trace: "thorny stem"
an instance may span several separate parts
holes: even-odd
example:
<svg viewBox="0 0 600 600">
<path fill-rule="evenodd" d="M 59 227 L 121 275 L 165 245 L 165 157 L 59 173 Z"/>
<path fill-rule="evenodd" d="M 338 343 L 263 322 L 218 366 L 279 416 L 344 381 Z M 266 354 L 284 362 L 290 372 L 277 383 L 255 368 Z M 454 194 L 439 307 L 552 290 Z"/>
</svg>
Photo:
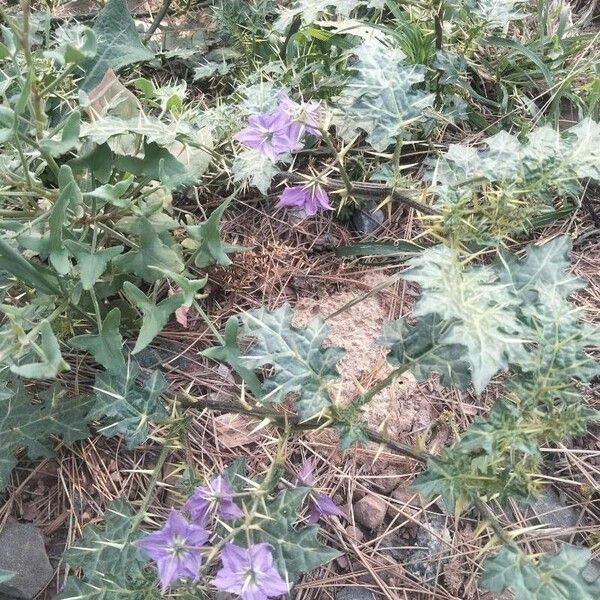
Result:
<svg viewBox="0 0 600 600">
<path fill-rule="evenodd" d="M 145 493 L 137 514 L 132 524 L 132 531 L 136 529 L 145 517 L 151 502 L 153 492 L 159 480 L 162 469 L 169 455 L 172 451 L 172 444 L 177 434 L 180 423 L 175 423 L 169 431 L 163 445 L 154 468 Z"/>
<path fill-rule="evenodd" d="M 337 150 L 329 134 L 326 130 L 321 130 L 323 140 L 331 151 L 338 166 L 338 169 L 345 188 L 347 197 L 351 197 L 353 193 L 353 185 L 345 167 L 342 155 Z"/>
<path fill-rule="evenodd" d="M 275 426 L 284 430 L 307 431 L 329 427 L 334 423 L 330 420 L 317 417 L 302 421 L 295 415 L 275 412 L 259 407 L 248 408 L 242 405 L 219 401 L 206 398 L 195 398 L 185 392 L 181 392 L 181 396 L 177 398 L 177 402 L 184 408 L 206 409 L 218 412 L 242 414 L 250 417 L 254 417 L 262 420 L 267 419 Z M 365 432 L 368 438 L 373 442 L 386 445 L 397 453 L 422 463 L 427 461 L 428 455 L 424 453 L 419 453 L 408 446 L 388 439 L 372 429 L 367 428 Z"/>
<path fill-rule="evenodd" d="M 411 190 L 398 190 L 391 187 L 376 183 L 370 182 L 351 182 L 352 191 L 353 197 L 378 198 L 384 198 L 389 197 L 422 213 L 428 215 L 440 215 L 439 211 L 413 199 L 415 193 Z M 281 171 L 277 176 L 293 182 L 301 182 L 305 181 L 304 176 L 286 171 Z M 343 181 L 328 177 L 323 179 L 324 185 L 328 190 L 335 190 L 340 188 L 344 183 Z"/>
</svg>

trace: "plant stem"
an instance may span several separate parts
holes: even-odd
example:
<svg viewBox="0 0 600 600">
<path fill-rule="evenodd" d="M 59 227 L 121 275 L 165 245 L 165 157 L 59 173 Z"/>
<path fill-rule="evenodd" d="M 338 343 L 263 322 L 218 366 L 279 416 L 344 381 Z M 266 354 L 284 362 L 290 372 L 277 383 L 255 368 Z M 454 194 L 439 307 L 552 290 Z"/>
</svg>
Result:
<svg viewBox="0 0 600 600">
<path fill-rule="evenodd" d="M 331 151 L 338 166 L 338 169 L 345 188 L 347 197 L 351 197 L 353 192 L 353 185 L 343 162 L 342 155 L 337 150 L 329 134 L 326 130 L 321 130 L 323 140 Z"/>
<path fill-rule="evenodd" d="M 267 419 L 275 426 L 284 430 L 290 429 L 296 431 L 308 431 L 331 426 L 333 422 L 318 417 L 302 421 L 295 415 L 274 412 L 258 407 L 250 408 L 242 405 L 219 401 L 208 398 L 195 398 L 183 391 L 175 400 L 184 408 L 206 409 L 218 412 L 241 414 L 263 420 Z M 373 442 L 385 445 L 397 453 L 422 463 L 426 462 L 428 457 L 427 453 L 420 453 L 405 445 L 388 439 L 372 429 L 366 428 L 366 435 Z"/>
</svg>

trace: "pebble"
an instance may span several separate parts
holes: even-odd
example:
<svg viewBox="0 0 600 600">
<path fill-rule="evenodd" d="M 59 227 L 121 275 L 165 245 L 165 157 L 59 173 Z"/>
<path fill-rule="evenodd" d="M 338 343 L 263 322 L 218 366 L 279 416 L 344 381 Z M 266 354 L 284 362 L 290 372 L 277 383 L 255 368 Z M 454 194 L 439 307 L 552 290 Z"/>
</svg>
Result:
<svg viewBox="0 0 600 600">
<path fill-rule="evenodd" d="M 377 529 L 383 522 L 388 508 L 387 502 L 382 498 L 369 494 L 362 498 L 354 504 L 354 515 L 357 522 L 368 529 L 373 530 Z"/>
<path fill-rule="evenodd" d="M 14 522 L 6 524 L 0 533 L 0 569 L 16 573 L 13 578 L 0 584 L 0 594 L 4 593 L 10 598 L 30 600 L 36 597 L 47 585 L 53 576 L 54 572 L 47 555 L 43 539 L 38 529 L 30 524 Z"/>
</svg>

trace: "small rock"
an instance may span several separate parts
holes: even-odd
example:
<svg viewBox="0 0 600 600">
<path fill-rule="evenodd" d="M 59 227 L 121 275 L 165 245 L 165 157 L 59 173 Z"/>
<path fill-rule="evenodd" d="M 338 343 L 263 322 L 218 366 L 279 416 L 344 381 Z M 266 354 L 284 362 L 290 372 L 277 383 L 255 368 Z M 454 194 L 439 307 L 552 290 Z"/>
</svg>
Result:
<svg viewBox="0 0 600 600">
<path fill-rule="evenodd" d="M 379 475 L 372 480 L 376 488 L 385 494 L 389 494 L 402 483 L 402 477 L 398 476 L 398 472 L 392 467 L 388 467 Z"/>
<path fill-rule="evenodd" d="M 52 578 L 54 571 L 49 561 L 41 534 L 33 525 L 14 522 L 6 524 L 0 533 L 0 568 L 17 574 L 12 579 L 0 585 L 0 593 L 4 593 L 14 598 L 30 600 L 36 597 L 46 586 Z"/>
<path fill-rule="evenodd" d="M 565 504 L 553 488 L 548 488 L 546 491 L 530 504 L 529 509 L 534 513 L 540 522 L 554 528 L 565 530 L 573 529 L 578 526 L 580 518 L 579 512 L 574 508 Z M 567 531 L 561 538 L 568 538 L 571 534 Z"/>
<path fill-rule="evenodd" d="M 397 502 L 392 502 L 388 509 L 388 514 L 392 517 L 396 516 L 399 513 L 413 518 L 422 508 L 420 495 L 416 492 L 404 486 L 401 486 L 392 491 L 391 498 Z"/>
<path fill-rule="evenodd" d="M 433 581 L 441 570 L 442 565 L 446 562 L 450 544 L 452 539 L 449 530 L 445 527 L 443 519 L 433 517 L 426 527 L 422 526 L 418 528 L 413 548 L 405 549 L 398 549 L 391 554 L 396 558 L 404 562 L 404 568 L 416 578 L 422 581 Z"/>
<path fill-rule="evenodd" d="M 369 203 L 371 204 L 363 209 L 358 209 L 354 214 L 352 218 L 352 224 L 356 232 L 363 235 L 369 235 L 377 231 L 384 221 L 385 217 L 384 211 L 381 209 L 373 210 L 378 206 L 374 203 Z"/>
<path fill-rule="evenodd" d="M 360 528 L 350 525 L 346 527 L 345 531 L 347 534 L 353 541 L 360 542 L 364 539 L 364 534 Z"/>
<path fill-rule="evenodd" d="M 375 595 L 369 589 L 362 587 L 355 586 L 343 588 L 337 592 L 336 597 L 335 595 L 336 600 L 375 600 Z"/>
<path fill-rule="evenodd" d="M 360 524 L 371 530 L 377 529 L 383 522 L 388 508 L 385 499 L 372 495 L 367 495 L 354 504 L 354 513 L 356 521 Z"/>
</svg>

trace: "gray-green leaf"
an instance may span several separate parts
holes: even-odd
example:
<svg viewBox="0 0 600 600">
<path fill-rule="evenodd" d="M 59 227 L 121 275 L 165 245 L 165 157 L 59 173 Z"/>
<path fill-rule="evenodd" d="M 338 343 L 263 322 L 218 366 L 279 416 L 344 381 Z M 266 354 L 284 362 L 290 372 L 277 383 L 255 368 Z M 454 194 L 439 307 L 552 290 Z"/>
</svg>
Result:
<svg viewBox="0 0 600 600">
<path fill-rule="evenodd" d="M 106 316 L 102 324 L 102 330 L 95 334 L 85 334 L 73 337 L 69 340 L 69 344 L 74 348 L 86 351 L 93 355 L 95 360 L 104 367 L 107 371 L 117 374 L 125 370 L 125 363 L 121 349 L 123 342 L 119 329 L 121 314 L 119 309 L 114 307 Z"/>
<path fill-rule="evenodd" d="M 183 293 L 178 293 L 168 297 L 157 304 L 150 299 L 138 288 L 130 282 L 123 283 L 123 290 L 128 299 L 142 312 L 142 323 L 136 343 L 134 348 L 131 354 L 136 354 L 146 347 L 162 330 L 168 322 L 170 316 L 180 307 L 184 304 L 184 297 Z"/>
<path fill-rule="evenodd" d="M 501 594 L 510 588 L 516 600 L 594 600 L 600 597 L 600 577 L 593 581 L 586 579 L 584 572 L 592 558 L 589 549 L 563 543 L 558 553 L 543 555 L 537 559 L 520 552 L 517 548 L 506 545 L 501 548 L 500 552 L 484 562 L 484 572 L 480 580 L 481 586 L 494 593 Z"/>
<path fill-rule="evenodd" d="M 81 85 L 82 89 L 88 91 L 100 82 L 109 67 L 116 71 L 130 64 L 154 59 L 154 54 L 143 45 L 136 30 L 135 24 L 130 14 L 125 0 L 109 0 L 96 18 L 93 30 L 97 40 L 97 51 L 93 59 L 84 62 L 81 66 L 86 75 Z"/>
<path fill-rule="evenodd" d="M 128 447 L 132 448 L 142 443 L 147 439 L 149 423 L 161 423 L 169 416 L 159 398 L 169 386 L 160 371 L 156 371 L 146 378 L 142 388 L 138 387 L 135 382 L 140 370 L 133 364 L 129 364 L 123 372 L 115 376 L 105 373 L 97 376 L 94 387 L 96 394 L 96 403 L 90 414 L 90 418 L 103 419 L 102 425 L 99 431 L 108 438 L 121 433 L 126 439 Z"/>
</svg>

